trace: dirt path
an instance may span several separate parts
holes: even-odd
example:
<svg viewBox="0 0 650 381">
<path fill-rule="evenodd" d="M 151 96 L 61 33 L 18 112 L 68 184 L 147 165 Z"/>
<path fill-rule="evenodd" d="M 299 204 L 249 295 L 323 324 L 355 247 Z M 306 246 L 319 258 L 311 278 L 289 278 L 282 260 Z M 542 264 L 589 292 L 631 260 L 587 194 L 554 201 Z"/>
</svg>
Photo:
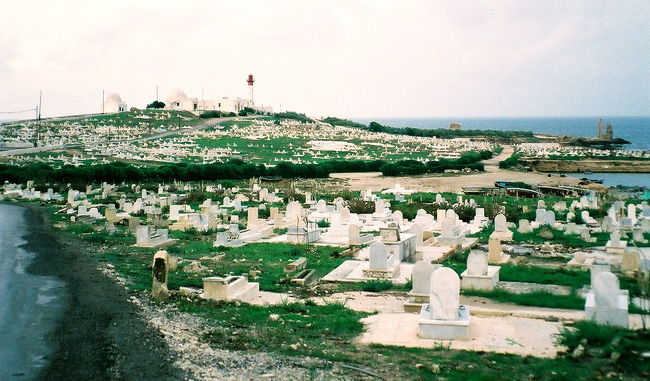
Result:
<svg viewBox="0 0 650 381">
<path fill-rule="evenodd" d="M 510 157 L 514 151 L 514 146 L 503 146 L 503 151 L 499 155 L 495 156 L 490 159 L 482 161 L 485 167 L 486 172 L 499 172 L 499 162 L 500 162 Z"/>
<path fill-rule="evenodd" d="M 486 172 L 463 175 L 447 175 L 443 174 L 433 175 L 385 177 L 379 172 L 355 173 L 340 173 L 330 174 L 331 178 L 342 180 L 343 184 L 351 190 L 359 191 L 370 188 L 374 191 L 391 188 L 397 183 L 407 189 L 412 189 L 422 192 L 444 192 L 461 193 L 464 187 L 494 187 L 495 181 L 521 181 L 532 185 L 545 184 L 568 185 L 577 185 L 580 180 L 569 177 L 549 177 L 545 174 L 538 173 L 503 170 L 494 165 L 486 166 Z"/>
<path fill-rule="evenodd" d="M 35 274 L 57 276 L 66 283 L 67 296 L 62 319 L 54 333 L 52 339 L 57 349 L 40 378 L 48 380 L 100 380 L 117 379 L 130 380 L 153 379 L 182 379 L 184 375 L 173 367 L 173 354 L 169 350 L 160 332 L 151 326 L 143 319 L 138 310 L 129 300 L 129 296 L 123 287 L 97 269 L 97 262 L 88 255 L 88 248 L 77 239 L 64 233 L 53 232 L 45 211 L 36 206 L 30 206 L 25 215 L 30 230 L 25 248 L 38 254 L 27 271 Z"/>
</svg>

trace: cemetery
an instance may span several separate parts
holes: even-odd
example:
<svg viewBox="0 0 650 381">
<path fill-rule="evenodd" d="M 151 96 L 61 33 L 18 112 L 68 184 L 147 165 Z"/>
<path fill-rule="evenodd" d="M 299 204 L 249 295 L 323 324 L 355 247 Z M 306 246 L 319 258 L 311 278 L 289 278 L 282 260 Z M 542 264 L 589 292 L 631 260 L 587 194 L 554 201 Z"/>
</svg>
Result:
<svg viewBox="0 0 650 381">
<path fill-rule="evenodd" d="M 93 248 L 89 254 L 102 260 L 136 297 L 153 299 L 200 318 L 210 327 L 201 333 L 211 345 L 230 350 L 248 349 L 317 357 L 352 356 L 366 368 L 378 352 L 412 365 L 395 369 L 392 361 L 381 366 L 382 372 L 391 369 L 406 377 L 423 377 L 431 372 L 454 373 L 448 359 L 470 357 L 472 353 L 490 353 L 482 361 L 498 361 L 508 354 L 527 358 L 542 369 L 547 363 L 568 375 L 571 361 L 586 361 L 585 377 L 597 367 L 622 371 L 618 364 L 582 355 L 572 336 L 592 327 L 605 327 L 642 340 L 648 305 L 646 276 L 650 267 L 650 208 L 646 201 L 616 199 L 607 194 L 590 193 L 574 198 L 521 199 L 511 196 L 476 196 L 406 190 L 397 184 L 392 188 L 354 192 L 324 188 L 315 180 L 269 183 L 255 179 L 224 183 L 92 184 L 80 189 L 50 185 L 4 183 L 0 197 L 17 202 L 37 202 L 47 207 L 55 228 L 77 236 Z M 444 370 L 434 371 L 429 364 L 436 358 Z M 514 369 L 523 369 L 523 363 L 509 365 Z M 639 349 L 648 343 L 633 341 Z M 236 327 L 249 327 L 244 335 Z"/>
</svg>

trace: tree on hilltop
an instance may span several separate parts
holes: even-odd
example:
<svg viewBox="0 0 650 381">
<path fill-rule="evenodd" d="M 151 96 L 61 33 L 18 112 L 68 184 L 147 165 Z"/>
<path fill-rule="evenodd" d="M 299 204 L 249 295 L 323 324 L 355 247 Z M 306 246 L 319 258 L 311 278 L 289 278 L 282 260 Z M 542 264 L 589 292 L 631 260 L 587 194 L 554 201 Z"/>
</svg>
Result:
<svg viewBox="0 0 650 381">
<path fill-rule="evenodd" d="M 147 109 L 161 109 L 165 107 L 165 103 L 157 100 L 151 103 L 146 106 Z"/>
</svg>

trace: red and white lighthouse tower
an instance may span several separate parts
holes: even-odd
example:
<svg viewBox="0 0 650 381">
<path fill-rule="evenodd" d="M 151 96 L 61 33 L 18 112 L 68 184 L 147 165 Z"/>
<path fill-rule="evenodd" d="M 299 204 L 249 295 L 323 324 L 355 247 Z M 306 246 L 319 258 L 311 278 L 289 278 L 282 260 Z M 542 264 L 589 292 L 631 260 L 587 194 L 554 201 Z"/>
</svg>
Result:
<svg viewBox="0 0 650 381">
<path fill-rule="evenodd" d="M 254 78 L 252 74 L 249 74 L 247 79 L 247 83 L 249 87 L 249 97 L 251 104 L 251 106 L 254 105 L 254 99 L 253 94 L 254 96 L 253 90 Z"/>
</svg>

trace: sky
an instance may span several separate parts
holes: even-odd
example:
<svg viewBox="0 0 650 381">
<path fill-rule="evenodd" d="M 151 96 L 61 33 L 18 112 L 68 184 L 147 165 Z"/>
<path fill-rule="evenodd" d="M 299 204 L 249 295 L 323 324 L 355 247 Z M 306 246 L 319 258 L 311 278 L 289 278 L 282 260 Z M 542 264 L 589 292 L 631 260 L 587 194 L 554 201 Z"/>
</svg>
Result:
<svg viewBox="0 0 650 381">
<path fill-rule="evenodd" d="M 303 112 L 311 116 L 335 116 L 347 118 L 388 117 L 650 116 L 650 0 L 582 1 L 414 1 L 351 0 L 339 1 L 194 1 L 134 1 L 0 0 L 0 112 L 34 109 L 42 89 L 42 116 L 50 116 L 100 112 L 103 94 L 118 93 L 130 107 L 143 107 L 156 98 L 156 85 L 162 101 L 177 87 L 192 97 L 210 99 L 225 96 L 247 96 L 246 75 L 255 75 L 255 104 L 273 106 L 275 110 Z M 0 114 L 0 119 L 31 117 L 31 113 Z"/>
</svg>

